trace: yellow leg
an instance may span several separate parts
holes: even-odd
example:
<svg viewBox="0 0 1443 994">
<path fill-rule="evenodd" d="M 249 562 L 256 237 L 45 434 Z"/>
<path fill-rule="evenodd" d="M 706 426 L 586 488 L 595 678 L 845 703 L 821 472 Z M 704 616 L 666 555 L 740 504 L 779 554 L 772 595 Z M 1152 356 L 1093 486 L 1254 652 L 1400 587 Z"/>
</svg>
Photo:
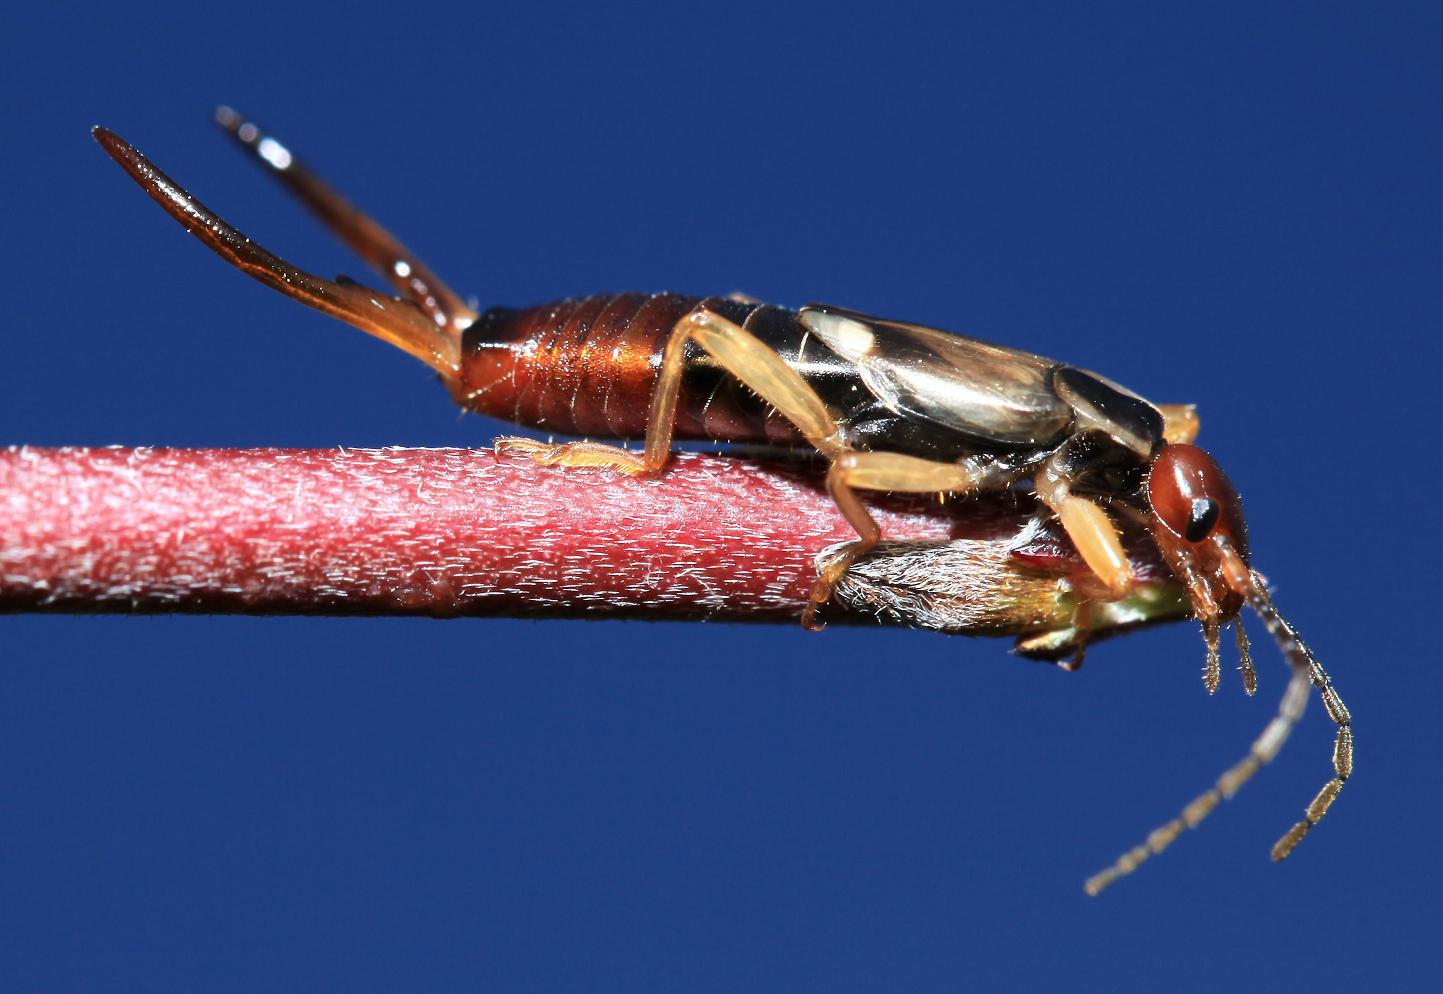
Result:
<svg viewBox="0 0 1443 994">
<path fill-rule="evenodd" d="M 1195 404 L 1159 404 L 1157 409 L 1162 413 L 1164 421 L 1163 435 L 1168 444 L 1191 444 L 1196 438 L 1200 429 L 1200 420 Z"/>
<path fill-rule="evenodd" d="M 814 629 L 819 628 L 814 619 L 816 610 L 830 599 L 832 590 L 851 565 L 880 541 L 881 530 L 856 493 L 857 489 L 913 493 L 958 493 L 971 491 L 994 481 L 986 469 L 961 463 L 940 463 L 897 453 L 848 451 L 838 456 L 830 467 L 827 478 L 828 490 L 846 519 L 859 534 L 860 540 L 845 547 L 816 578 L 802 618 L 803 626 Z M 999 485 L 1007 481 L 998 478 Z"/>
<path fill-rule="evenodd" d="M 1104 511 L 1092 500 L 1072 494 L 1070 488 L 1071 459 L 1066 442 L 1053 455 L 1034 479 L 1034 487 L 1038 497 L 1057 517 L 1079 554 L 1113 599 L 1124 597 L 1132 585 L 1134 575 L 1116 527 Z"/>
<path fill-rule="evenodd" d="M 539 465 L 581 468 L 608 468 L 627 476 L 642 475 L 660 468 L 649 466 L 642 455 L 615 446 L 586 441 L 560 444 L 552 444 L 525 437 L 508 436 L 495 439 L 494 449 L 499 454 L 514 454 L 529 457 Z"/>
<path fill-rule="evenodd" d="M 1089 568 L 1099 579 L 1113 598 L 1125 596 L 1132 584 L 1134 575 L 1115 526 L 1098 505 L 1084 498 L 1067 494 L 1055 501 L 1043 498 L 1055 512 L 1072 542 Z"/>
<path fill-rule="evenodd" d="M 1073 654 L 1058 661 L 1058 666 L 1066 672 L 1076 672 L 1082 667 L 1093 628 L 1096 600 L 1083 600 L 1075 606 L 1071 621 L 1072 627 L 1077 633 Z"/>
</svg>

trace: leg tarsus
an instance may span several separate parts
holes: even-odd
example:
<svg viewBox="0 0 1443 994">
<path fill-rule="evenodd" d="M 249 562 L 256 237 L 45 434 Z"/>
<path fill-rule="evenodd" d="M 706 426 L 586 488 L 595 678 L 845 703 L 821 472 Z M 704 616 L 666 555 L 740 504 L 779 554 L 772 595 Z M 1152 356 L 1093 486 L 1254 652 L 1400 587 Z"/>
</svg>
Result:
<svg viewBox="0 0 1443 994">
<path fill-rule="evenodd" d="M 1075 607 L 1071 621 L 1072 626 L 1077 633 L 1075 647 L 1072 655 L 1059 659 L 1057 665 L 1066 672 L 1076 672 L 1082 668 L 1092 629 L 1095 601 L 1085 600 Z"/>
<path fill-rule="evenodd" d="M 493 450 L 499 455 L 520 455 L 531 459 L 539 465 L 549 467 L 584 468 L 601 468 L 610 469 L 628 476 L 638 476 L 656 472 L 660 467 L 649 466 L 642 455 L 614 446 L 586 441 L 553 444 L 523 437 L 509 436 L 496 439 Z"/>
</svg>

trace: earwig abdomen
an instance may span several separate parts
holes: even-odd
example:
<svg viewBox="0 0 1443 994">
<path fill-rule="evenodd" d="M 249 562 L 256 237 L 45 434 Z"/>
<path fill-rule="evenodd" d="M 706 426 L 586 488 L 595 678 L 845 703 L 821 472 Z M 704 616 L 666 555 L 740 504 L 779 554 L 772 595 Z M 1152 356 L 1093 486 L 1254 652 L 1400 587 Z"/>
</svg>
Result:
<svg viewBox="0 0 1443 994">
<path fill-rule="evenodd" d="M 558 434 L 636 439 L 645 435 L 647 415 L 664 349 L 678 320 L 700 305 L 744 327 L 796 365 L 806 335 L 793 310 L 717 297 L 707 298 L 667 293 L 598 295 L 518 310 L 495 308 L 484 313 L 464 332 L 462 366 L 454 392 L 459 403 L 472 410 Z M 701 349 L 688 345 L 686 368 L 677 409 L 677 439 L 786 445 L 801 441 L 795 429 L 716 365 Z"/>
</svg>

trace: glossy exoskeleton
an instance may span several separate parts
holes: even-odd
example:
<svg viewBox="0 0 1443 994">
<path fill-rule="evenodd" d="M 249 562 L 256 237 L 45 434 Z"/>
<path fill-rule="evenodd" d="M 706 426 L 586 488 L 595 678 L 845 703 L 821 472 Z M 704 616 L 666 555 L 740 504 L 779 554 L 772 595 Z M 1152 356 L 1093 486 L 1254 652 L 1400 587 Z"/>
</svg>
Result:
<svg viewBox="0 0 1443 994">
<path fill-rule="evenodd" d="M 821 569 L 802 620 L 808 626 L 848 568 L 883 537 L 858 491 L 963 494 L 1028 484 L 1058 520 L 1095 578 L 1075 624 L 1085 629 L 1087 603 L 1124 597 L 1134 579 L 1112 515 L 1129 515 L 1145 522 L 1170 569 L 1188 592 L 1208 645 L 1204 679 L 1210 693 L 1218 685 L 1220 628 L 1250 604 L 1276 640 L 1294 673 L 1278 712 L 1244 758 L 1178 816 L 1086 884 L 1094 894 L 1194 825 L 1278 752 L 1315 685 L 1337 727 L 1332 778 L 1272 853 L 1283 859 L 1327 810 L 1352 771 L 1351 718 L 1320 665 L 1273 605 L 1263 579 L 1250 568 L 1246 528 L 1238 494 L 1216 463 L 1192 442 L 1198 422 L 1187 405 L 1157 405 L 1095 373 L 1033 354 L 913 324 L 820 304 L 793 310 L 732 297 L 695 297 L 668 293 L 600 295 L 523 309 L 472 310 L 388 232 L 361 213 L 256 126 L 223 107 L 217 121 L 402 295 L 387 297 L 348 280 L 329 281 L 307 273 L 264 250 L 211 212 L 112 132 L 95 129 L 100 145 L 171 215 L 225 260 L 275 289 L 400 347 L 435 368 L 459 404 L 469 409 L 557 433 L 584 437 L 645 438 L 641 453 L 589 440 L 550 445 L 529 439 L 502 439 L 497 447 L 553 467 L 601 467 L 628 474 L 659 473 L 665 466 L 674 438 L 781 446 L 809 445 L 828 460 L 828 491 L 860 537 Z M 1253 692 L 1255 678 L 1243 628 L 1235 623 L 1246 690 Z"/>
</svg>

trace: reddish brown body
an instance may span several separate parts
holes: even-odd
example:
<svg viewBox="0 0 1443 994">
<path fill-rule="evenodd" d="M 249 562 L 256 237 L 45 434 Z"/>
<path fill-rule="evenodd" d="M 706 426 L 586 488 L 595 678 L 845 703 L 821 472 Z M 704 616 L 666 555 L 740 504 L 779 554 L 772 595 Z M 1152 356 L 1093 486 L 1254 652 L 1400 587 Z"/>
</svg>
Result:
<svg viewBox="0 0 1443 994">
<path fill-rule="evenodd" d="M 793 310 L 721 297 L 706 298 L 670 293 L 622 293 L 576 298 L 518 310 L 495 308 L 484 312 L 463 334 L 461 371 L 454 392 L 457 402 L 474 411 L 564 435 L 638 439 L 646 434 L 648 408 L 657 380 L 662 352 L 678 321 L 700 305 L 740 325 L 796 365 L 805 336 Z M 789 445 L 802 441 L 795 428 L 711 361 L 700 349 L 690 345 L 677 411 L 676 437 L 694 440 Z"/>
<path fill-rule="evenodd" d="M 646 412 L 655 388 L 662 353 L 677 322 L 700 304 L 741 325 L 786 356 L 795 356 L 803 334 L 794 310 L 717 297 L 696 297 L 673 293 L 622 293 L 580 297 L 518 310 L 495 307 L 479 317 L 462 337 L 462 366 L 455 390 L 457 402 L 473 411 L 562 434 L 634 440 L 646 435 Z M 677 406 L 677 439 L 786 444 L 801 442 L 793 425 L 744 389 L 693 346 L 688 352 L 687 369 Z"/>
</svg>

